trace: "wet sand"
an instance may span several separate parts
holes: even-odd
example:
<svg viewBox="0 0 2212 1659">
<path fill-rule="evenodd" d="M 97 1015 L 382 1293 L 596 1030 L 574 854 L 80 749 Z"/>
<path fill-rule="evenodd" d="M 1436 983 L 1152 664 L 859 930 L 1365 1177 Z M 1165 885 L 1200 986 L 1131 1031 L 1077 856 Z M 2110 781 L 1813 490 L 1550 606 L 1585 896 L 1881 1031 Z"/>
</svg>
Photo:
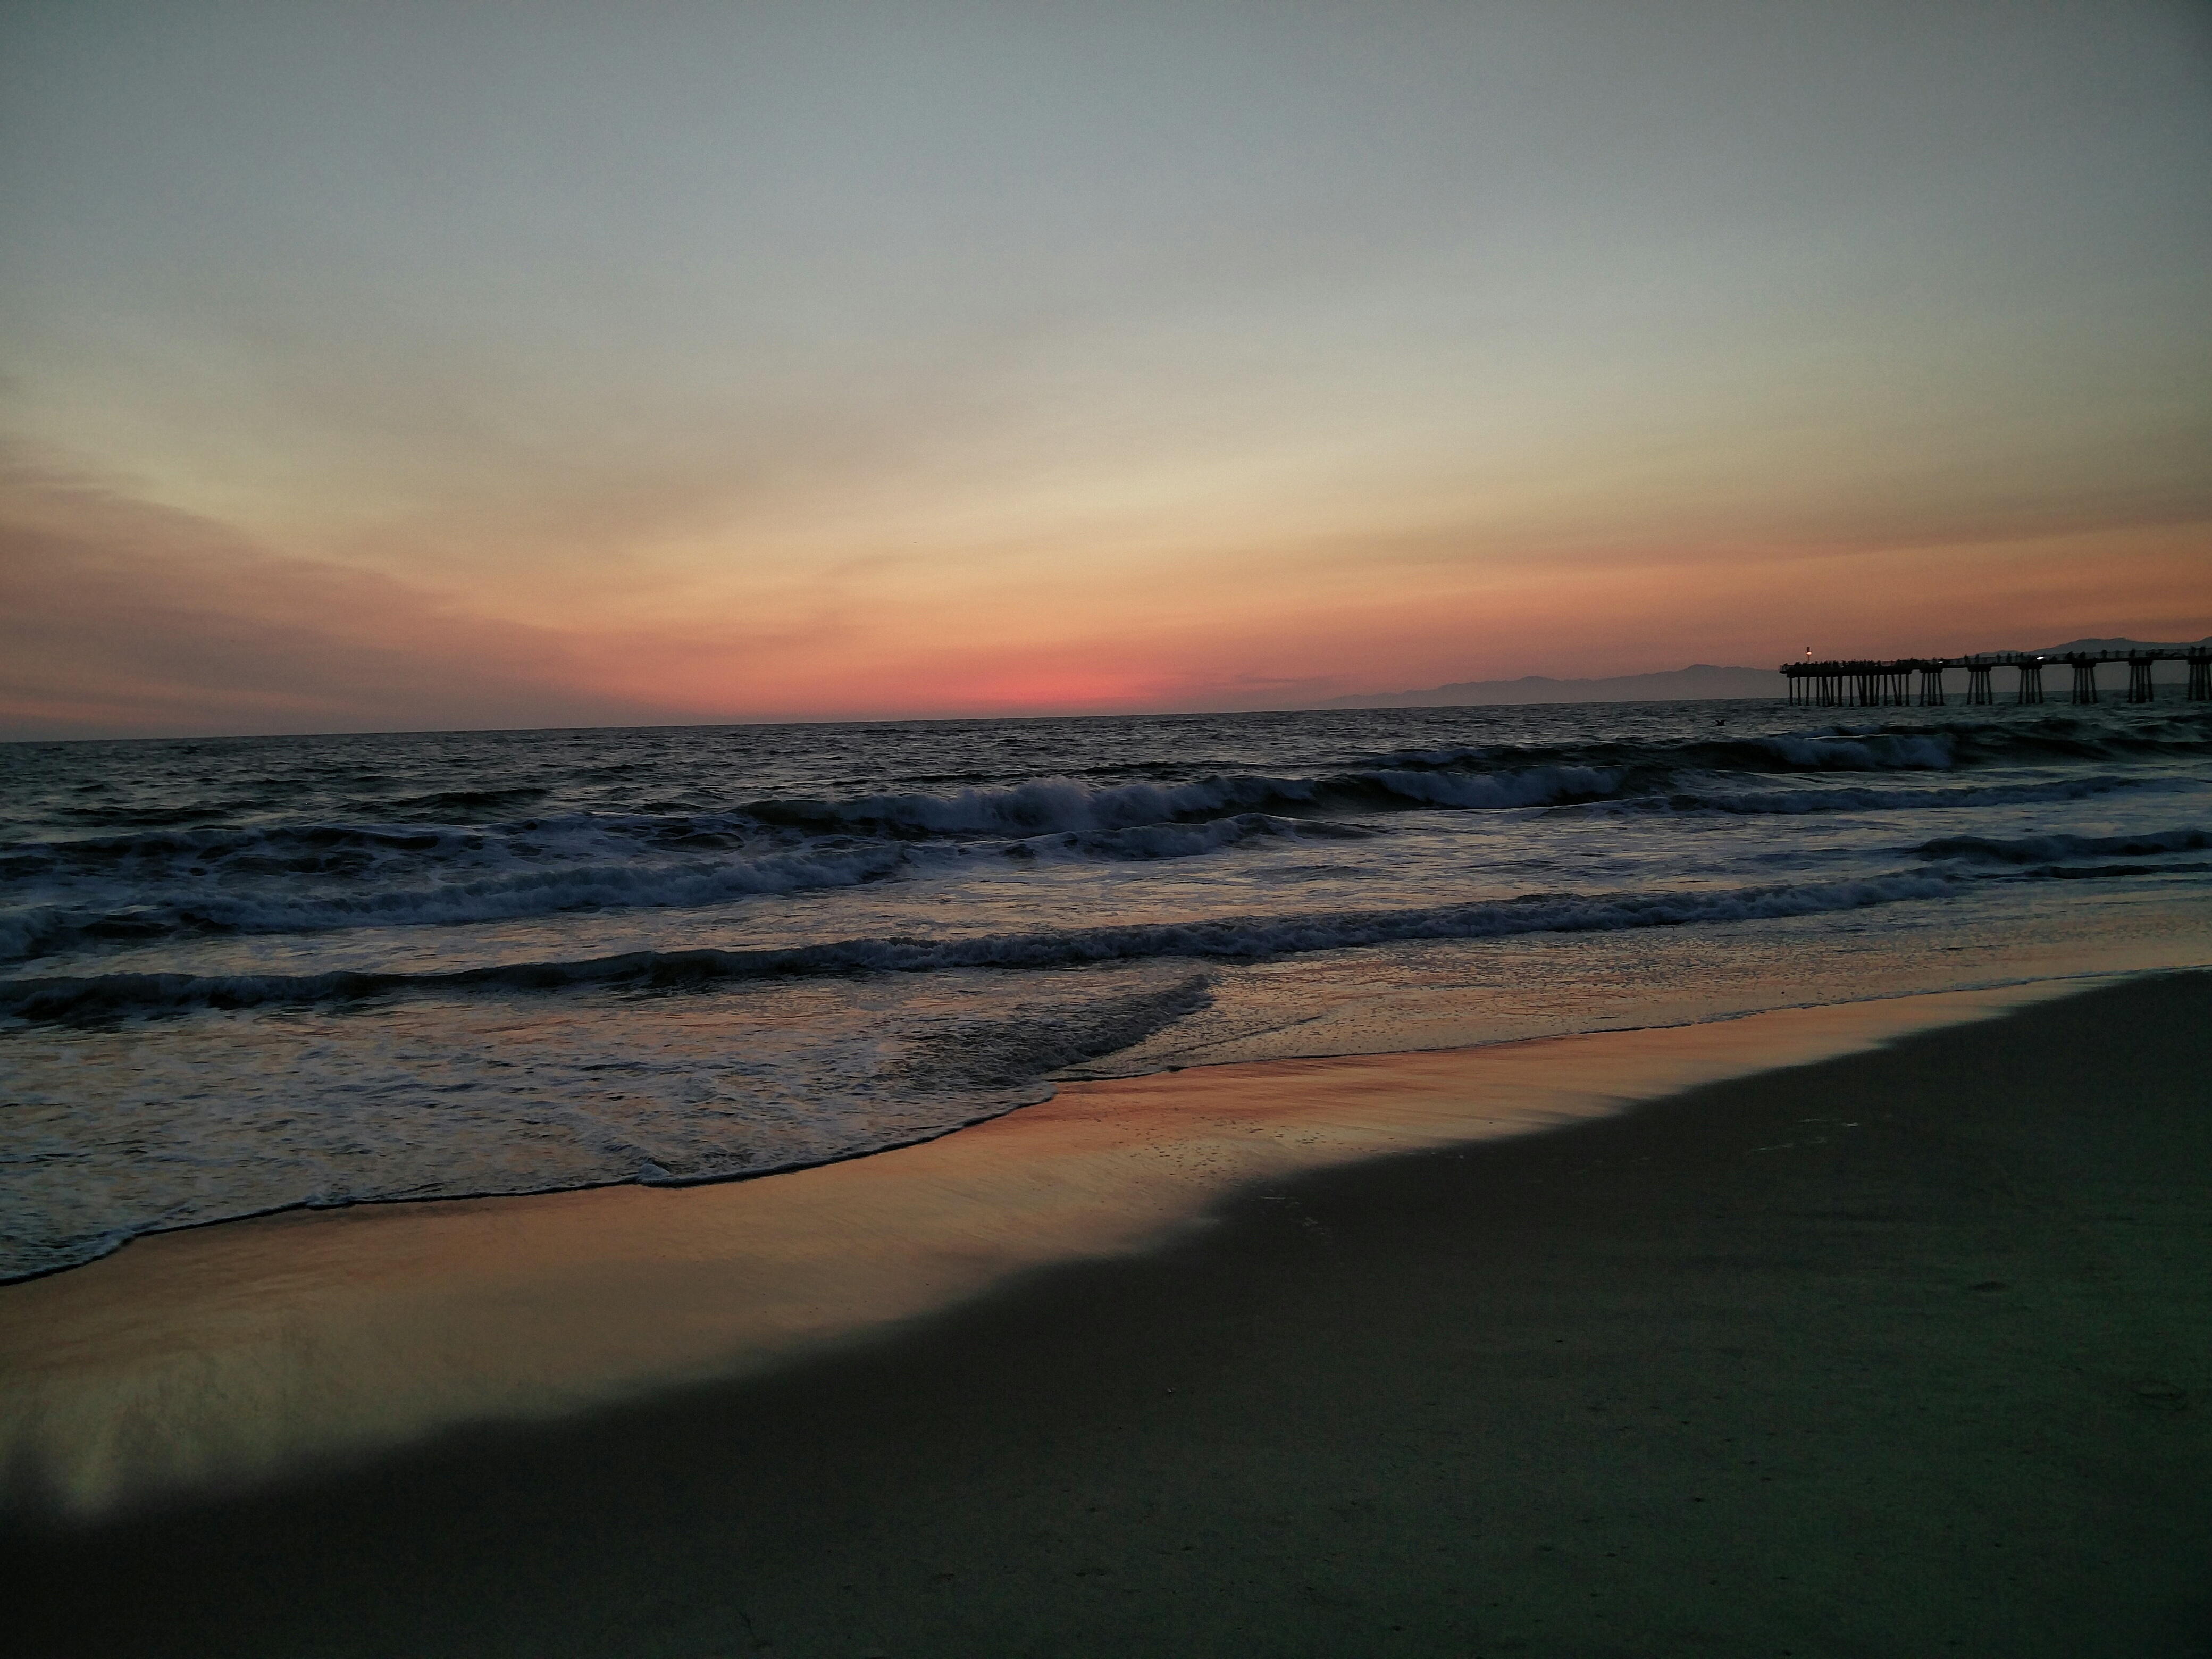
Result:
<svg viewBox="0 0 2212 1659">
<path fill-rule="evenodd" d="M 753 1375 L 667 1386 L 706 1352 L 675 1345 L 650 1394 L 563 1418 L 452 1428 L 404 1449 L 115 1518 L 12 1531 L 24 1652 L 198 1654 L 2206 1654 L 2212 1639 L 2212 976 L 2127 983 L 1820 1064 L 1711 1082 L 1623 1115 L 1579 1115 L 1545 1096 L 1548 1133 L 1313 1170 L 1347 1154 L 1368 1114 L 1339 1109 L 1344 1144 L 1296 1157 L 1330 1115 L 1293 1114 L 1261 1138 L 1287 1152 L 1192 1225 L 1174 1200 L 1137 1223 L 1113 1182 L 1164 1157 L 1121 1146 L 1061 1168 L 1002 1249 L 890 1273 L 895 1295 L 819 1322 L 822 1270 Z M 332 1304 L 309 1241 L 428 1236 L 366 1212 L 272 1220 L 135 1246 L 106 1265 L 6 1291 L 5 1309 L 79 1312 L 40 1376 L 158 1373 L 187 1394 L 256 1374 L 252 1340 L 190 1377 L 152 1364 L 173 1346 L 156 1310 L 208 1276 L 208 1251 L 295 1258 L 307 1291 L 247 1277 L 231 1310 L 246 1331 L 276 1296 L 288 1331 L 339 1332 L 393 1294 Z M 545 1312 L 493 1272 L 428 1352 L 537 1379 L 524 1419 L 606 1368 L 542 1376 Z M 656 1281 L 685 1287 L 607 1334 L 616 1349 L 702 1302 L 712 1252 L 684 1259 L 658 1226 L 629 1263 L 577 1293 L 600 1316 Z M 1066 1252 L 1143 1251 L 1018 1272 L 1029 1229 L 1067 1217 L 1066 1183 L 1097 1178 L 1094 1229 Z M 620 1206 L 708 1194 L 607 1194 L 391 1213 L 596 1215 L 591 1255 Z M 384 1351 L 421 1325 L 394 1318 L 320 1374 L 366 1365 L 368 1401 L 409 1370 Z M 983 1130 L 843 1169 L 881 1171 L 923 1153 L 973 1159 Z M 1176 1139 L 1177 1164 L 1258 1133 L 1231 1112 L 1212 1139 Z M 281 1417 L 298 1364 L 235 1417 Z M 1061 1126 L 1128 1121 L 1070 1090 Z M 15 1388 L 52 1318 L 17 1322 Z M 1452 1093 L 1436 1078 L 1399 1096 L 1409 1121 Z M 464 1232 L 437 1248 L 483 1264 L 489 1234 Z M 1146 1085 L 1202 1094 L 1219 1079 L 1196 1071 Z M 499 1282 L 523 1302 L 486 1323 Z"/>
<path fill-rule="evenodd" d="M 754 1374 L 943 1309 L 1050 1263 L 1149 1249 L 1206 1220 L 1210 1205 L 1250 1182 L 1380 1154 L 1530 1133 L 1725 1078 L 1818 1059 L 2066 993 L 2058 982 L 1773 1012 L 1743 1019 L 1439 1051 L 1227 1066 L 1070 1085 L 1053 1101 L 890 1155 L 687 1191 L 623 1187 L 532 1197 L 312 1211 L 152 1236 L 91 1267 L 0 1291 L 0 1510 L 44 1508 L 86 1519 L 156 1498 L 249 1484 L 366 1455 L 472 1422 L 552 1419 L 694 1382 Z"/>
</svg>

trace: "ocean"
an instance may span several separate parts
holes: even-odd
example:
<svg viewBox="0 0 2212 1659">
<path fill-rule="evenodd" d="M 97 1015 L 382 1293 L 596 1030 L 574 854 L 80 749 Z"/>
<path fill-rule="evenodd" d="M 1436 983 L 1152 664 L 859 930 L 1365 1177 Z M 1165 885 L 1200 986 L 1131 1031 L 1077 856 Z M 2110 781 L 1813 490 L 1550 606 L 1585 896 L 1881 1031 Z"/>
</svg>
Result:
<svg viewBox="0 0 2212 1659">
<path fill-rule="evenodd" d="M 1246 1060 L 1453 1047 L 1970 987 L 2212 963 L 2212 706 L 2157 704 L 1811 710 L 1761 701 L 0 745 L 0 1279 L 81 1265 L 143 1233 L 304 1206 L 729 1179 L 861 1155 L 928 1138 L 1048 1097 L 1054 1081 Z"/>
</svg>

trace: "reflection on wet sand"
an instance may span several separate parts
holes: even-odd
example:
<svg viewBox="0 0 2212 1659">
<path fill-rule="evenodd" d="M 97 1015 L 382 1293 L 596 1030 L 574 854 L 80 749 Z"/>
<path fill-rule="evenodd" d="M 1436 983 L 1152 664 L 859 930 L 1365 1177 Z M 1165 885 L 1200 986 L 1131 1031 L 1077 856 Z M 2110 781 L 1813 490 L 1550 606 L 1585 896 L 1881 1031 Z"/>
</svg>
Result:
<svg viewBox="0 0 2212 1659">
<path fill-rule="evenodd" d="M 1548 1039 L 1474 1049 L 1230 1066 L 1066 1085 L 1054 1101 L 899 1152 L 750 1182 L 681 1190 L 615 1188 L 540 1196 L 296 1212 L 143 1239 L 88 1267 L 0 1290 L 0 1465 L 9 1471 L 10 1504 L 90 1514 L 158 1494 L 262 1479 L 305 1464 L 357 1456 L 472 1421 L 545 1419 L 690 1381 L 740 1376 L 909 1321 L 1054 1261 L 1139 1251 L 1200 1224 L 1222 1194 L 1273 1176 L 1386 1153 L 1531 1132 L 1719 1079 L 1818 1060 L 2081 989 L 2079 980 L 1766 1013 L 1718 1024 Z"/>
</svg>

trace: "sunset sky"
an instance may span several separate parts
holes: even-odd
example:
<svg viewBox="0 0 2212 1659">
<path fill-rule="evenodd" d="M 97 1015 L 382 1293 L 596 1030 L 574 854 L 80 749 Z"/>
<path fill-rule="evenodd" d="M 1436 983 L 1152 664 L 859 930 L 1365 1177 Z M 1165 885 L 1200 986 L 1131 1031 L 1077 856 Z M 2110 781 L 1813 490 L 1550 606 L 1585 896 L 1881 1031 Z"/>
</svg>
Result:
<svg viewBox="0 0 2212 1659">
<path fill-rule="evenodd" d="M 2086 634 L 2177 640 L 2212 633 L 2212 6 L 2183 3 L 933 4 L 0 3 L 0 735 L 106 735 L 1294 707 L 1339 695 L 1522 674 L 1597 675 L 1789 657 L 2032 647 Z"/>
</svg>

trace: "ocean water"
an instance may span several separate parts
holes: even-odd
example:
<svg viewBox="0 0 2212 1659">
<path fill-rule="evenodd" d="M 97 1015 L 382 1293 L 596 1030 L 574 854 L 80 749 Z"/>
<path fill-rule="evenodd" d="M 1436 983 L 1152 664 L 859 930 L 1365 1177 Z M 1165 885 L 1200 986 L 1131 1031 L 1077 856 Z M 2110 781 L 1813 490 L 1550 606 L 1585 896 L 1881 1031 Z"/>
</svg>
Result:
<svg viewBox="0 0 2212 1659">
<path fill-rule="evenodd" d="M 2212 963 L 2212 708 L 2202 704 L 1818 711 L 1748 702 L 0 745 L 0 1279 L 82 1264 L 140 1233 L 303 1205 L 726 1179 L 866 1153 L 924 1139 L 1044 1097 L 1055 1079 L 1237 1060 L 1459 1045 L 2075 974 Z"/>
</svg>

